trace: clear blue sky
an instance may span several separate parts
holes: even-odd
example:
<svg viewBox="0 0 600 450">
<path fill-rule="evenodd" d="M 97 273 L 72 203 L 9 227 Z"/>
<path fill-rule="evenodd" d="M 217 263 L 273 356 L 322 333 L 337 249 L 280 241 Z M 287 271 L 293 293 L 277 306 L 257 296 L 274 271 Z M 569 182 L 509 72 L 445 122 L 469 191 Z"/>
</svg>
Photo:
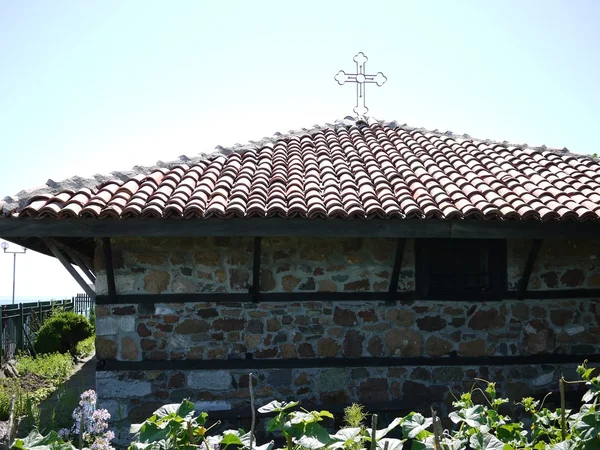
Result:
<svg viewBox="0 0 600 450">
<path fill-rule="evenodd" d="M 354 88 L 338 86 L 333 77 L 338 70 L 353 70 L 352 56 L 361 50 L 369 56 L 368 72 L 384 71 L 389 81 L 384 87 L 366 91 L 371 117 L 531 145 L 565 146 L 578 153 L 600 152 L 596 137 L 600 119 L 600 1 L 593 1 L 347 1 L 221 1 L 151 1 L 105 2 L 4 0 L 0 5 L 0 143 L 1 161 L 0 198 L 44 183 L 48 179 L 60 180 L 76 174 L 85 176 L 209 151 L 215 146 L 255 140 L 272 133 L 329 122 L 352 113 Z M 51 259 L 28 255 L 19 259 L 17 295 L 68 296 L 80 290 Z M 10 295 L 11 258 L 0 255 L 0 296 Z"/>
</svg>

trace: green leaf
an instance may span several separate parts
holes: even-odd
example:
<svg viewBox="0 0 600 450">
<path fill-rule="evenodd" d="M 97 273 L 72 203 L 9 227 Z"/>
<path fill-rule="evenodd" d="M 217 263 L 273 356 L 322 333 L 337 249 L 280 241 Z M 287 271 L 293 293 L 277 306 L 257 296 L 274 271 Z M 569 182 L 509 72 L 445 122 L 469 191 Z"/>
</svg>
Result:
<svg viewBox="0 0 600 450">
<path fill-rule="evenodd" d="M 434 444 L 434 440 L 432 438 L 428 438 L 424 440 L 414 440 L 412 441 L 411 450 L 435 450 Z"/>
<path fill-rule="evenodd" d="M 585 442 L 582 448 L 582 450 L 600 450 L 600 440 L 596 439 L 592 440 Z"/>
<path fill-rule="evenodd" d="M 472 435 L 469 441 L 471 446 L 475 450 L 504 450 L 506 445 L 494 436 L 490 434 L 482 434 L 478 433 L 473 435 Z M 510 446 L 507 447 L 510 449 Z"/>
<path fill-rule="evenodd" d="M 344 441 L 344 442 L 354 438 L 359 437 L 361 430 L 361 428 L 357 427 L 355 428 L 343 428 L 339 430 L 336 434 L 331 436 L 331 438 L 337 440 Z"/>
<path fill-rule="evenodd" d="M 288 421 L 286 422 L 285 426 L 292 426 L 298 424 L 304 423 L 304 424 L 316 422 L 319 418 L 318 415 L 311 412 L 297 411 L 290 413 L 288 417 Z"/>
<path fill-rule="evenodd" d="M 153 413 L 159 419 L 166 417 L 173 414 L 182 418 L 186 417 L 195 410 L 195 405 L 188 400 L 184 400 L 179 404 L 171 404 L 165 405 L 160 408 Z"/>
<path fill-rule="evenodd" d="M 280 426 L 280 422 L 278 417 L 275 417 L 270 420 L 269 421 L 267 425 L 267 430 L 268 432 L 272 432 L 279 428 Z"/>
<path fill-rule="evenodd" d="M 575 428 L 578 432 L 582 440 L 587 440 L 597 438 L 600 431 L 600 413 L 590 413 L 581 417 L 580 420 L 575 423 Z"/>
<path fill-rule="evenodd" d="M 496 430 L 496 434 L 499 439 L 504 442 L 516 440 L 515 441 L 521 440 L 522 436 L 521 431 L 522 433 L 522 428 L 521 423 L 509 423 L 498 426 Z"/>
<path fill-rule="evenodd" d="M 225 445 L 223 446 L 232 445 L 238 445 L 243 446 L 244 444 L 241 438 L 237 434 L 233 433 L 229 433 L 225 432 L 225 433 L 219 442 L 220 445 Z"/>
<path fill-rule="evenodd" d="M 325 447 L 326 443 L 321 442 L 320 440 L 315 437 L 309 436 L 303 436 L 298 439 L 295 442 L 298 446 L 312 450 L 319 449 Z"/>
<path fill-rule="evenodd" d="M 150 422 L 146 422 L 141 425 L 138 441 L 143 442 L 151 442 L 163 440 L 167 439 L 169 437 L 170 431 L 168 427 L 167 428 L 168 423 L 158 424 Z"/>
<path fill-rule="evenodd" d="M 576 443 L 570 440 L 568 440 L 561 442 L 553 445 L 553 446 L 548 449 L 550 450 L 574 450 L 576 447 Z"/>
<path fill-rule="evenodd" d="M 475 428 L 479 428 L 485 424 L 484 410 L 482 405 L 476 405 L 476 406 L 469 408 L 462 409 L 458 411 L 450 412 L 449 417 L 454 423 L 465 422 L 469 426 Z"/>
<path fill-rule="evenodd" d="M 171 414 L 175 414 L 178 409 L 180 405 L 181 404 L 166 404 L 168 405 L 164 405 L 158 409 L 153 413 L 153 417 L 154 415 L 156 419 L 161 419 Z"/>
<path fill-rule="evenodd" d="M 588 403 L 592 401 L 594 399 L 595 395 L 595 393 L 591 390 L 589 390 L 583 395 L 582 400 L 584 403 Z"/>
<path fill-rule="evenodd" d="M 386 444 L 387 446 L 387 450 L 402 450 L 404 445 L 405 440 L 396 439 L 392 438 L 383 438 L 385 439 L 378 440 L 376 444 L 377 445 L 377 449 L 384 450 L 386 449 Z"/>
<path fill-rule="evenodd" d="M 272 450 L 272 449 L 274 446 L 274 442 L 272 441 L 269 442 L 260 446 L 257 446 L 253 447 L 253 450 Z"/>
<path fill-rule="evenodd" d="M 49 432 L 46 436 L 41 435 L 36 429 L 30 432 L 28 436 L 23 439 L 17 439 L 11 449 L 30 450 L 75 450 L 75 448 L 72 444 L 64 442 L 57 432 L 53 431 Z"/>
<path fill-rule="evenodd" d="M 324 410 L 323 410 L 319 412 L 319 416 L 322 418 L 329 418 L 334 419 L 334 417 L 332 413 L 328 411 Z"/>
<path fill-rule="evenodd" d="M 258 412 L 265 414 L 273 412 L 280 412 L 295 407 L 299 402 L 289 402 L 287 403 L 274 400 L 273 401 L 259 408 L 258 407 Z"/>
<path fill-rule="evenodd" d="M 382 439 L 384 437 L 392 430 L 402 423 L 404 419 L 402 418 L 396 418 L 385 428 L 380 430 L 376 430 L 376 440 Z M 366 428 L 368 436 L 372 436 L 372 429 L 368 428 Z"/>
<path fill-rule="evenodd" d="M 314 422 L 306 425 L 303 435 L 296 439 L 295 438 L 295 443 L 303 447 L 308 448 L 312 450 L 316 449 L 321 448 L 328 444 L 331 440 L 328 432 L 318 423 Z"/>
<path fill-rule="evenodd" d="M 402 429 L 404 436 L 410 439 L 416 438 L 420 433 L 428 428 L 432 423 L 432 418 L 426 418 L 420 413 L 411 412 L 404 420 L 402 423 Z"/>
<path fill-rule="evenodd" d="M 208 413 L 204 412 L 202 412 L 195 420 L 198 425 L 204 425 L 206 422 L 208 418 Z"/>
<path fill-rule="evenodd" d="M 168 441 L 161 440 L 163 441 L 145 443 L 137 442 L 132 442 L 128 449 L 129 450 L 157 450 L 169 447 Z"/>
</svg>

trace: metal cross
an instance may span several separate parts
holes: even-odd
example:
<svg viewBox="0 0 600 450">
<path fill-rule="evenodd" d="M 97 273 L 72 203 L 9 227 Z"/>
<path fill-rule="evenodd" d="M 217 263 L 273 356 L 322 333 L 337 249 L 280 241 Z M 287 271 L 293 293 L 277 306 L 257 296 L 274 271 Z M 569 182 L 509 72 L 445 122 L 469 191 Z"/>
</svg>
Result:
<svg viewBox="0 0 600 450">
<path fill-rule="evenodd" d="M 368 109 L 365 104 L 365 88 L 367 83 L 376 84 L 381 87 L 387 80 L 381 71 L 374 75 L 365 74 L 365 68 L 368 58 L 360 51 L 354 58 L 356 65 L 356 74 L 347 74 L 342 70 L 337 73 L 335 79 L 341 86 L 347 82 L 353 82 L 357 84 L 357 99 L 354 111 L 359 117 L 367 115 Z"/>
</svg>

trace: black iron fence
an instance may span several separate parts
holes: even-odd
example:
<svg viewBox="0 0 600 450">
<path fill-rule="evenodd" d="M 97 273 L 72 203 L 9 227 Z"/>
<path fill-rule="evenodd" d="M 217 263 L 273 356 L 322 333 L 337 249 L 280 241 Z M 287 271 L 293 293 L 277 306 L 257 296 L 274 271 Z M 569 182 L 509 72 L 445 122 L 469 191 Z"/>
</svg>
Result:
<svg viewBox="0 0 600 450">
<path fill-rule="evenodd" d="M 72 311 L 90 318 L 94 307 L 94 301 L 86 294 L 78 294 L 70 299 L 54 301 L 42 301 L 0 306 L 0 361 L 13 358 L 16 352 L 32 348 L 36 332 L 57 308 L 68 311 Z"/>
</svg>

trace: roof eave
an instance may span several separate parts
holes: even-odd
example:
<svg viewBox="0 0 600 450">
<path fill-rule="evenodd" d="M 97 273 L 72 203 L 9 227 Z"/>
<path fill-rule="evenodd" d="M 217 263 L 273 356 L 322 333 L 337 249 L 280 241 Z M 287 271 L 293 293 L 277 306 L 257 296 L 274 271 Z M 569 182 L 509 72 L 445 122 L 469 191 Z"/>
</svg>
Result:
<svg viewBox="0 0 600 450">
<path fill-rule="evenodd" d="M 0 237 L 8 239 L 42 237 L 84 238 L 107 237 L 189 237 L 212 236 L 250 236 L 273 237 L 291 236 L 322 237 L 436 238 L 548 238 L 553 239 L 576 238 L 600 238 L 600 222 L 588 221 L 584 222 L 566 221 L 543 222 L 538 221 L 460 220 L 451 221 L 436 219 L 372 219 L 368 220 L 281 218 L 244 218 L 222 219 L 214 218 L 193 220 L 167 219 L 57 219 L 0 218 Z"/>
</svg>

